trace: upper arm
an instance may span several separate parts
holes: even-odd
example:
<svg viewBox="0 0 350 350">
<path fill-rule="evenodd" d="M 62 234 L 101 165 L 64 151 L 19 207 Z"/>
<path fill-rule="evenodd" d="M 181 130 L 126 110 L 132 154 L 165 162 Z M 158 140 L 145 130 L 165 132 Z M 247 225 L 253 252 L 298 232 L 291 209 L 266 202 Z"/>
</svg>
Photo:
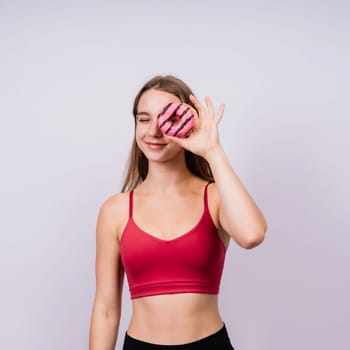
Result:
<svg viewBox="0 0 350 350">
<path fill-rule="evenodd" d="M 216 204 L 217 210 L 217 214 L 218 226 L 225 234 L 231 238 L 240 246 L 247 249 L 250 249 L 260 244 L 264 236 L 264 232 L 262 235 L 260 228 L 262 226 L 261 221 L 261 215 L 256 214 L 259 210 L 254 204 L 254 208 L 250 205 L 243 205 L 248 202 L 244 202 L 242 205 L 236 201 L 226 201 L 226 205 L 225 212 L 222 208 L 222 205 L 216 184 L 211 185 L 211 195 Z M 247 216 L 250 219 L 244 220 Z M 228 217 L 227 211 L 230 213 Z M 258 226 L 258 230 L 254 228 Z"/>
<path fill-rule="evenodd" d="M 220 200 L 216 185 L 215 183 L 211 183 L 208 189 L 209 210 L 214 223 L 218 230 L 218 232 L 227 250 L 231 237 L 227 232 L 225 229 L 225 224 L 221 221 L 223 221 L 223 219 L 220 215 Z"/>
<path fill-rule="evenodd" d="M 96 280 L 96 286 L 95 307 L 99 308 L 102 312 L 107 313 L 111 316 L 119 317 L 115 312 L 119 313 L 121 308 L 121 298 L 124 275 L 124 270 L 121 262 L 119 242 L 117 234 L 118 222 L 118 205 L 114 198 L 109 198 L 101 207 L 98 216 L 96 228 L 96 262 L 95 266 Z"/>
</svg>

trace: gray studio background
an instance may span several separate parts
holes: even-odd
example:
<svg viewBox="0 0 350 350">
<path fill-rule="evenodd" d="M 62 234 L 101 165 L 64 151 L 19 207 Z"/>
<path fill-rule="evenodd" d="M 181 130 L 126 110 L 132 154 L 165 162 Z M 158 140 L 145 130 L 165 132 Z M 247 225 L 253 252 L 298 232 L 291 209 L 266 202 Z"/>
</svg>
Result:
<svg viewBox="0 0 350 350">
<path fill-rule="evenodd" d="M 350 290 L 349 267 L 349 177 L 349 4 L 345 1 L 109 1 L 6 1 L 0 0 L 0 98 L 1 214 L 0 274 L 0 349 L 87 349 L 91 311 L 95 289 L 95 228 L 98 211 L 104 200 L 119 191 L 133 133 L 131 109 L 133 98 L 143 83 L 156 74 L 173 74 L 185 80 L 203 102 L 204 95 L 210 95 L 216 107 L 223 101 L 227 104 L 221 126 L 221 140 L 235 170 L 265 215 L 268 222 L 268 234 L 263 244 L 252 250 L 244 250 L 231 241 L 226 260 L 220 296 L 220 310 L 236 350 L 349 349 L 350 308 L 348 299 Z M 131 312 L 128 287 L 124 284 L 123 307 L 117 349 L 121 349 L 121 343 Z"/>
</svg>

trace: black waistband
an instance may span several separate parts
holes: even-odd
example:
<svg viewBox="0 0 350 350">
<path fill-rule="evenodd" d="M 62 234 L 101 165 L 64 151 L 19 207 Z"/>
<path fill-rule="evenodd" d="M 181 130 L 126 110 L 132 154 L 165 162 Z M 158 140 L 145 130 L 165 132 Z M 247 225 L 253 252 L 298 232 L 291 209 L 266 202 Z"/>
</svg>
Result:
<svg viewBox="0 0 350 350">
<path fill-rule="evenodd" d="M 231 344 L 227 331 L 225 324 L 223 324 L 222 328 L 218 331 L 210 335 L 196 341 L 188 343 L 176 345 L 165 345 L 149 343 L 132 337 L 125 333 L 125 336 L 123 350 L 208 350 L 218 349 L 223 350 L 234 350 Z"/>
</svg>

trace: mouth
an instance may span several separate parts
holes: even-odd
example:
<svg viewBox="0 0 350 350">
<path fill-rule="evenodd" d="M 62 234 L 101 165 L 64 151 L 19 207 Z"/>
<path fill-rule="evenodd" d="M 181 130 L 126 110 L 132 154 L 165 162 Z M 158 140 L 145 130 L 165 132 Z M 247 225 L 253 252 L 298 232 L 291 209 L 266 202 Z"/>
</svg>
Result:
<svg viewBox="0 0 350 350">
<path fill-rule="evenodd" d="M 145 142 L 147 146 L 154 149 L 158 149 L 166 146 L 167 145 L 166 143 L 152 142 Z"/>
</svg>

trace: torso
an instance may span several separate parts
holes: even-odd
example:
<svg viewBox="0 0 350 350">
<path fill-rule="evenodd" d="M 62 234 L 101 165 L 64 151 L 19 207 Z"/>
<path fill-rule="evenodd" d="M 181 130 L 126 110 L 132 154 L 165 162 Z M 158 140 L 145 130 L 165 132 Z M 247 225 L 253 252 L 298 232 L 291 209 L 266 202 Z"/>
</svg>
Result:
<svg viewBox="0 0 350 350">
<path fill-rule="evenodd" d="M 131 320 L 127 331 L 130 336 L 152 343 L 167 344 L 179 344 L 197 340 L 215 332 L 221 328 L 223 323 L 218 310 L 218 296 L 213 294 L 193 293 L 178 293 L 174 294 L 155 295 L 137 298 L 132 300 L 133 311 Z M 134 190 L 134 206 L 133 219 L 138 226 L 147 233 L 164 240 L 171 240 L 184 234 L 197 224 L 203 214 L 203 188 L 207 182 L 198 179 L 191 188 L 191 190 L 181 193 L 161 197 L 143 192 L 141 187 Z M 215 225 L 219 228 L 218 211 L 219 205 L 216 194 L 215 183 L 208 186 L 209 211 Z M 128 210 L 128 194 L 124 193 L 122 201 L 124 208 L 118 213 L 117 238 L 120 241 L 124 229 L 129 219 Z M 220 227 L 218 233 L 227 249 L 230 238 Z M 169 232 L 166 237 L 163 232 Z"/>
<path fill-rule="evenodd" d="M 165 344 L 182 344 L 198 340 L 219 330 L 222 326 L 223 322 L 220 316 L 218 308 L 218 296 L 214 295 L 193 293 L 180 293 L 178 294 L 166 294 L 134 299 L 132 303 L 133 309 L 132 317 L 127 331 L 129 335 L 135 338 L 152 343 Z"/>
</svg>

